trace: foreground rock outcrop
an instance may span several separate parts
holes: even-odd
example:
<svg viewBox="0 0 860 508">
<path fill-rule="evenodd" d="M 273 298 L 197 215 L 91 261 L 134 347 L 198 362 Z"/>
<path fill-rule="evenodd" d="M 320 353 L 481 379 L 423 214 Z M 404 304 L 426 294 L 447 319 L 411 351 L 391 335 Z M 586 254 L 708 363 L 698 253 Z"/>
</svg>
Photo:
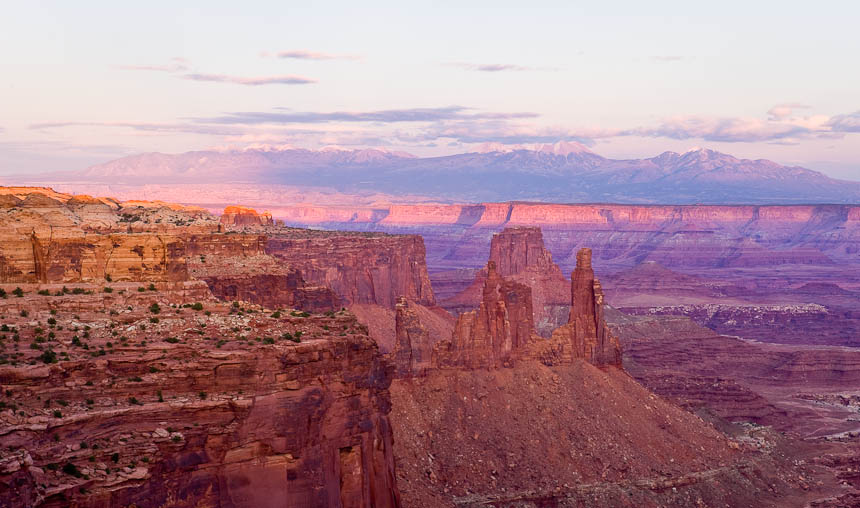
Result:
<svg viewBox="0 0 860 508">
<path fill-rule="evenodd" d="M 395 482 L 388 388 L 393 369 L 361 325 L 348 313 L 325 316 L 262 313 L 259 307 L 207 301 L 180 305 L 184 292 L 169 287 L 139 292 L 136 285 L 117 283 L 109 294 L 100 287 L 87 286 L 63 296 L 41 296 L 33 286 L 22 286 L 24 297 L 0 300 L 3 327 L 0 384 L 3 390 L 0 426 L 4 446 L 0 452 L 0 506 L 264 507 L 269 506 L 400 506 Z M 35 347 L 11 352 L 7 340 L 11 333 Z"/>
</svg>

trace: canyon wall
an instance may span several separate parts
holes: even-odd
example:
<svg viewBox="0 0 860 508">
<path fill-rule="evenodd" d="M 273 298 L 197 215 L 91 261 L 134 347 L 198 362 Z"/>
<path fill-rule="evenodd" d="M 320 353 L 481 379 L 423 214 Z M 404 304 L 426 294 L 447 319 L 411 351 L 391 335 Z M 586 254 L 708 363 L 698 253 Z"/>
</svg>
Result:
<svg viewBox="0 0 860 508">
<path fill-rule="evenodd" d="M 294 234 L 271 234 L 266 245 L 266 252 L 281 262 L 299 269 L 307 282 L 330 287 L 349 304 L 375 304 L 394 309 L 397 297 L 402 296 L 422 305 L 431 306 L 436 304 L 426 266 L 423 238 L 416 236 L 367 235 L 344 233 L 320 232 L 302 232 Z"/>
<path fill-rule="evenodd" d="M 480 267 L 487 258 L 491 233 L 510 226 L 537 226 L 542 229 L 547 246 L 563 269 L 570 270 L 575 264 L 575 251 L 584 246 L 591 247 L 603 266 L 613 270 L 647 261 L 656 261 L 668 267 L 744 267 L 792 264 L 823 265 L 835 263 L 856 263 L 860 252 L 860 205 L 723 206 L 717 205 L 675 205 L 553 204 L 512 202 L 471 205 L 392 205 L 386 208 L 358 209 L 347 215 L 341 207 L 328 213 L 324 207 L 316 207 L 313 215 L 306 214 L 301 206 L 280 209 L 280 214 L 288 223 L 356 230 L 414 233 L 424 236 L 427 247 L 428 262 L 431 272 L 447 268 Z"/>
</svg>

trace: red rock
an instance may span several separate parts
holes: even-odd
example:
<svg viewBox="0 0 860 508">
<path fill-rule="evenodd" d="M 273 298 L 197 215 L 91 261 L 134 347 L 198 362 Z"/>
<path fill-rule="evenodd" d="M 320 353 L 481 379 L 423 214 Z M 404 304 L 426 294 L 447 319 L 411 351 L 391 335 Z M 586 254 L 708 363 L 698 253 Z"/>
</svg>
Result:
<svg viewBox="0 0 860 508">
<path fill-rule="evenodd" d="M 510 365 L 517 350 L 524 347 L 530 340 L 534 327 L 531 294 L 531 289 L 522 284 L 504 279 L 496 270 L 495 261 L 489 261 L 487 267 L 487 277 L 484 283 L 482 301 L 478 310 L 464 313 L 458 317 L 451 341 L 438 342 L 433 353 L 433 365 L 437 367 L 449 367 L 460 366 L 468 368 L 481 368 L 506 366 Z"/>
<path fill-rule="evenodd" d="M 58 362 L 47 364 L 39 359 L 42 351 L 28 349 L 23 357 L 0 366 L 4 405 L 0 415 L 0 431 L 4 446 L 0 458 L 0 506 L 160 507 L 239 506 L 253 507 L 310 506 L 399 507 L 394 465 L 389 390 L 393 369 L 361 325 L 348 312 L 327 316 L 274 316 L 259 311 L 238 315 L 231 304 L 204 301 L 205 312 L 170 308 L 166 302 L 192 303 L 172 289 L 138 292 L 133 285 L 118 283 L 126 295 L 102 293 L 44 297 L 34 293 L 39 286 L 24 284 L 25 297 L 0 299 L 4 324 L 14 326 L 28 343 L 36 333 L 28 320 L 54 318 L 62 325 L 51 330 L 57 337 L 45 346 L 58 354 Z M 162 302 L 158 322 L 151 322 L 151 301 Z M 12 311 L 25 303 L 30 318 Z M 294 337 L 303 332 L 300 343 L 281 337 L 285 332 Z M 217 346 L 196 329 L 220 340 Z M 87 325 L 86 335 L 72 328 Z M 121 328 L 122 338 L 111 333 Z"/>
<path fill-rule="evenodd" d="M 421 237 L 412 235 L 406 236 L 376 235 L 321 231 L 296 230 L 291 232 L 272 234 L 266 244 L 266 253 L 275 257 L 278 261 L 300 269 L 305 280 L 311 284 L 331 287 L 347 304 L 377 304 L 393 309 L 399 296 L 405 296 L 409 301 L 428 306 L 436 305 L 426 266 L 424 245 Z"/>
<path fill-rule="evenodd" d="M 395 335 L 396 333 L 394 348 L 392 355 L 398 377 L 408 377 L 412 375 L 415 363 L 428 363 L 430 358 L 430 340 L 428 331 L 421 324 L 416 312 L 410 308 L 406 298 L 400 296 L 395 307 Z"/>
<path fill-rule="evenodd" d="M 531 287 L 536 331 L 542 336 L 549 337 L 552 331 L 567 320 L 569 304 L 568 285 L 559 267 L 553 263 L 551 253 L 545 248 L 541 228 L 529 227 L 510 227 L 493 236 L 490 248 L 490 260 L 496 263 L 499 274 L 509 279 Z M 486 270 L 480 270 L 471 285 L 461 293 L 443 302 L 440 306 L 457 313 L 477 307 L 481 300 L 481 291 L 486 275 Z"/>
<path fill-rule="evenodd" d="M 332 290 L 326 287 L 306 285 L 299 270 L 293 269 L 287 275 L 265 273 L 231 276 L 212 276 L 203 278 L 214 295 L 221 300 L 250 302 L 269 308 L 294 308 L 313 313 L 319 313 L 341 309 L 340 299 Z"/>
</svg>

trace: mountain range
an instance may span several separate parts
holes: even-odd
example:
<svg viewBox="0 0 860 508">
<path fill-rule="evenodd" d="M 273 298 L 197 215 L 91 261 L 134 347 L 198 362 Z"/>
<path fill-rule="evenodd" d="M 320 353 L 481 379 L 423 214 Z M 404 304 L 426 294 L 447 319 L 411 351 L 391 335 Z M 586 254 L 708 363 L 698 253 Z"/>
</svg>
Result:
<svg viewBox="0 0 860 508">
<path fill-rule="evenodd" d="M 177 154 L 147 153 L 122 158 L 75 172 L 56 173 L 39 178 L 27 177 L 28 181 L 47 181 L 138 184 L 225 184 L 234 183 L 299 187 L 328 188 L 347 194 L 419 195 L 438 200 L 467 202 L 512 201 L 651 203 L 687 204 L 692 203 L 750 203 L 754 204 L 795 203 L 860 203 L 860 182 L 833 179 L 807 168 L 784 166 L 765 159 L 741 159 L 709 149 L 694 149 L 684 153 L 666 152 L 652 158 L 619 160 L 602 157 L 581 144 L 569 142 L 543 145 L 530 148 L 486 145 L 481 151 L 445 156 L 419 158 L 407 153 L 373 149 L 354 150 L 254 149 L 227 151 L 196 151 Z"/>
</svg>

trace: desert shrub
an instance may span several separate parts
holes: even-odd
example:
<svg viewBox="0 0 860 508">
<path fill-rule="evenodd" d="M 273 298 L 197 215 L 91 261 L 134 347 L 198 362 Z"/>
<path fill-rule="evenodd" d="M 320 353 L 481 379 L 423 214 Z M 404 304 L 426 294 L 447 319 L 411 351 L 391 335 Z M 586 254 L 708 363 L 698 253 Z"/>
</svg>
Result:
<svg viewBox="0 0 860 508">
<path fill-rule="evenodd" d="M 69 462 L 64 465 L 62 469 L 64 473 L 77 478 L 81 478 L 83 475 L 73 463 Z"/>
</svg>

